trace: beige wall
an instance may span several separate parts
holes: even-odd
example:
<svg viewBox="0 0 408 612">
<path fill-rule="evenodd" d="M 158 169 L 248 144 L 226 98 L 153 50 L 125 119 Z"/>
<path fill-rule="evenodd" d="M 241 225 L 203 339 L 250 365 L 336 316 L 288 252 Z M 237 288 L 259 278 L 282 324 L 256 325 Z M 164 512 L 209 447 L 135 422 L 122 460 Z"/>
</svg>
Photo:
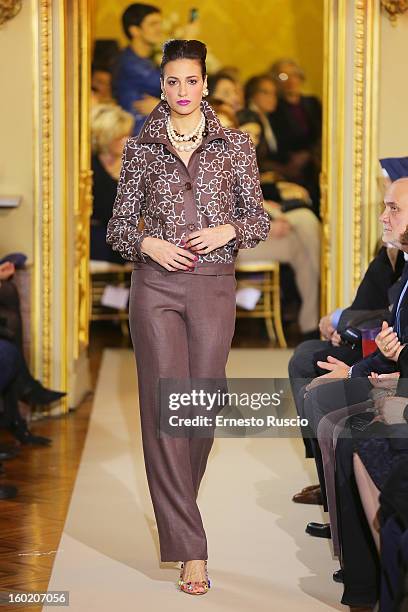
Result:
<svg viewBox="0 0 408 612">
<path fill-rule="evenodd" d="M 32 11 L 31 0 L 25 0 L 21 11 L 15 18 L 0 29 L 0 81 L 1 85 L 0 108 L 0 195 L 22 195 L 22 203 L 18 209 L 0 209 L 0 256 L 8 252 L 17 250 L 25 252 L 32 262 L 34 225 L 33 204 L 33 74 L 32 60 L 33 56 Z"/>
<path fill-rule="evenodd" d="M 186 23 L 191 7 L 199 7 L 201 28 L 195 36 L 207 44 L 210 54 L 214 55 L 222 65 L 235 65 L 241 67 L 243 79 L 265 70 L 277 57 L 293 57 L 301 63 L 307 74 L 306 90 L 321 96 L 322 88 L 323 0 L 258 0 L 254 2 L 243 0 L 200 0 L 196 3 L 189 0 L 152 0 L 152 3 L 162 9 L 165 27 L 172 15 L 178 15 L 180 26 Z M 121 13 L 130 4 L 129 0 L 95 0 L 94 37 L 99 38 L 117 38 L 123 46 L 127 42 L 121 28 Z M 207 64 L 211 71 L 211 61 Z M 167 37 L 172 37 L 171 31 Z"/>
<path fill-rule="evenodd" d="M 381 20 L 380 86 L 379 127 L 379 157 L 408 156 L 408 117 L 407 113 L 408 103 L 408 83 L 406 61 L 408 54 L 408 14 L 399 17 L 396 26 L 392 26 L 388 18 L 383 14 Z"/>
</svg>

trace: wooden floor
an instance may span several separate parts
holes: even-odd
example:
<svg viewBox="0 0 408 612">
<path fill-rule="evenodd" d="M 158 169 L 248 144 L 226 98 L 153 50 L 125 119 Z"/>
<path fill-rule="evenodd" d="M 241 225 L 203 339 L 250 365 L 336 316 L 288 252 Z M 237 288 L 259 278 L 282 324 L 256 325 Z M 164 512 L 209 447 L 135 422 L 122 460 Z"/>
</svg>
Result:
<svg viewBox="0 0 408 612">
<path fill-rule="evenodd" d="M 89 396 L 77 409 L 62 417 L 51 417 L 31 423 L 31 428 L 34 433 L 52 438 L 54 443 L 49 447 L 19 447 L 21 451 L 18 457 L 4 463 L 6 474 L 0 476 L 0 484 L 14 484 L 18 489 L 18 495 L 12 500 L 0 500 L 0 591 L 4 594 L 8 590 L 27 591 L 46 591 L 62 532 L 86 435 L 92 407 L 92 396 Z M 94 325 L 89 352 L 92 379 L 95 384 L 103 349 L 108 346 L 129 346 L 129 341 L 122 337 L 119 330 L 111 325 Z M 250 347 L 271 346 L 260 321 L 239 321 L 233 346 Z M 14 438 L 5 431 L 0 431 L 0 444 L 16 444 Z M 22 611 L 22 606 L 6 606 L 9 612 Z M 41 612 L 42 606 L 26 606 L 34 612 Z"/>
</svg>

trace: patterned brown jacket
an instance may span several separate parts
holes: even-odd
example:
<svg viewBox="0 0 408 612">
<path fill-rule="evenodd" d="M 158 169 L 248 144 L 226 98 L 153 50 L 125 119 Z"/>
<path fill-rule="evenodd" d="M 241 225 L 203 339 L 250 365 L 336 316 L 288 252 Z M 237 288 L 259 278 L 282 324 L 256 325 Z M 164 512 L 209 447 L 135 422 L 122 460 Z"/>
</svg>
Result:
<svg viewBox="0 0 408 612">
<path fill-rule="evenodd" d="M 207 254 L 198 255 L 194 273 L 211 274 L 234 274 L 234 263 L 238 249 L 255 247 L 259 241 L 267 238 L 270 226 L 269 218 L 262 205 L 263 201 L 254 146 L 248 135 L 238 130 L 223 128 L 209 103 L 204 100 L 200 104 L 206 118 L 207 134 L 199 147 L 195 150 L 186 166 L 168 140 L 165 123 L 169 112 L 167 101 L 160 102 L 147 119 L 139 136 L 128 138 L 123 152 L 121 172 L 112 216 L 107 227 L 107 242 L 127 260 L 134 261 L 136 269 L 150 265 L 161 270 L 166 270 L 140 250 L 143 237 L 150 236 L 164 239 L 178 246 L 182 246 L 182 241 L 194 230 L 230 223 L 236 228 L 236 236 L 231 241 Z M 144 221 L 143 231 L 137 228 L 141 216 Z"/>
</svg>

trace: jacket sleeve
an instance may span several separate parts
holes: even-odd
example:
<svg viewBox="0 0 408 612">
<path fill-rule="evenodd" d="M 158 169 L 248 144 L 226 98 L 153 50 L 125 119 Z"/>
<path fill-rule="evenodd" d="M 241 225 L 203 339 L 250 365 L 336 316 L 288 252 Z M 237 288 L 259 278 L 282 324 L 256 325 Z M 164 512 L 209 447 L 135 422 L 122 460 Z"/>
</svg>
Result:
<svg viewBox="0 0 408 612">
<path fill-rule="evenodd" d="M 134 139 L 130 138 L 126 143 L 123 152 L 121 169 L 116 198 L 113 207 L 113 213 L 108 223 L 106 241 L 112 248 L 120 253 L 123 258 L 129 261 L 146 261 L 146 257 L 140 250 L 141 243 L 147 232 L 138 230 L 137 226 L 145 203 L 144 186 L 144 154 Z"/>
<path fill-rule="evenodd" d="M 236 249 L 254 248 L 262 240 L 266 240 L 270 229 L 270 222 L 269 217 L 263 206 L 263 200 L 255 149 L 249 135 L 241 133 L 241 141 L 239 147 L 234 156 L 235 178 L 235 185 L 234 192 L 235 198 L 233 214 L 228 221 L 236 229 Z"/>
</svg>

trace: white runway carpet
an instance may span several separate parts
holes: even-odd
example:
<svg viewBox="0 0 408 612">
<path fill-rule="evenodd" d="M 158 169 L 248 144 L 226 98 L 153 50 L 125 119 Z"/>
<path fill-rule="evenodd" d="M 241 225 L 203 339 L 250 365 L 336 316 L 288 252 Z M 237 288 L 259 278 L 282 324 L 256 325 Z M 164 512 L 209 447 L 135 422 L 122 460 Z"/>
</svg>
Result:
<svg viewBox="0 0 408 612">
<path fill-rule="evenodd" d="M 291 500 L 292 494 L 317 480 L 312 462 L 305 461 L 302 441 L 293 439 L 237 439 L 216 438 L 201 487 L 198 500 L 207 534 L 209 551 L 208 568 L 213 587 L 205 596 L 194 597 L 178 591 L 175 586 L 178 576 L 177 564 L 160 564 L 156 528 L 144 470 L 140 435 L 136 372 L 133 353 L 126 350 L 106 350 L 103 357 L 88 434 L 64 530 L 50 580 L 49 590 L 70 590 L 70 610 L 77 612 L 181 612 L 197 608 L 211 612 L 238 611 L 247 612 L 315 612 L 346 609 L 339 603 L 342 589 L 332 581 L 332 574 L 339 566 L 332 558 L 328 541 L 309 537 L 304 532 L 307 521 L 327 521 L 320 507 L 294 504 Z M 267 349 L 233 349 L 228 364 L 228 377 L 255 377 L 286 376 L 290 351 Z"/>
</svg>

